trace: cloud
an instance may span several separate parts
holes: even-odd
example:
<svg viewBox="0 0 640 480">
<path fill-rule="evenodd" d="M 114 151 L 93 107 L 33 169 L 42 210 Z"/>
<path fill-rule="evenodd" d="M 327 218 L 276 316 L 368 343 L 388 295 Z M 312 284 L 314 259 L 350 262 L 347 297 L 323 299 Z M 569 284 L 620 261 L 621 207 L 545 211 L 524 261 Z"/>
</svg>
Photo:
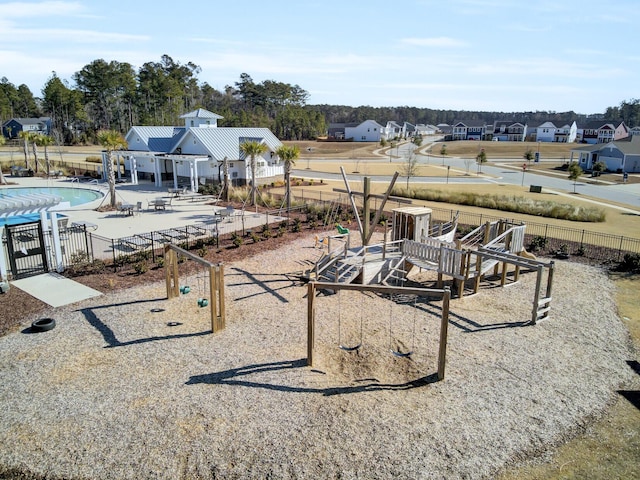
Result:
<svg viewBox="0 0 640 480">
<path fill-rule="evenodd" d="M 51 1 L 45 1 L 43 2 L 13 2 L 7 3 L 2 6 L 2 14 L 5 19 L 15 18 L 36 17 L 65 16 L 73 14 L 81 14 L 85 11 L 85 7 L 79 2 Z"/>
<path fill-rule="evenodd" d="M 464 47 L 468 45 L 465 41 L 455 39 L 448 37 L 414 38 L 407 38 L 401 39 L 401 42 L 410 45 L 431 47 L 446 48 L 451 48 Z"/>
<path fill-rule="evenodd" d="M 66 43 L 94 43 L 103 42 L 110 43 L 145 42 L 150 40 L 149 35 L 140 35 L 123 33 L 105 32 L 100 32 L 89 30 L 61 29 L 22 29 L 9 27 L 0 23 L 0 34 L 11 39 L 11 43 L 15 44 L 19 42 L 24 43 L 36 43 L 46 45 L 50 41 L 58 41 L 62 40 Z"/>
</svg>

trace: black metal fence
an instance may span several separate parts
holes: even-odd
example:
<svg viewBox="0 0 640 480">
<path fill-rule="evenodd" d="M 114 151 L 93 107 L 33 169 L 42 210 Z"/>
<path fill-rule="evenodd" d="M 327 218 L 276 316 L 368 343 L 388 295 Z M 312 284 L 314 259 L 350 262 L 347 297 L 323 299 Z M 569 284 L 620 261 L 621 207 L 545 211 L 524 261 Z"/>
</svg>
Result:
<svg viewBox="0 0 640 480">
<path fill-rule="evenodd" d="M 616 262 L 622 260 L 625 254 L 630 253 L 640 254 L 640 239 L 562 226 L 558 226 L 535 222 L 526 222 L 527 228 L 526 239 L 528 248 L 536 249 L 543 253 L 551 253 L 559 250 L 561 245 L 567 245 L 570 253 L 581 257 L 585 260 L 594 263 Z M 456 214 L 460 215 L 458 221 L 460 229 L 473 228 L 489 222 L 500 220 L 507 220 L 513 223 L 522 223 L 517 219 L 484 213 L 479 214 L 435 207 L 424 202 L 411 201 L 411 205 L 421 205 L 426 206 L 432 210 L 432 220 L 438 222 L 447 222 L 453 220 Z M 327 203 L 339 202 L 348 206 L 348 199 L 346 195 L 335 192 L 324 192 L 300 189 L 296 191 L 298 203 L 308 204 L 316 202 Z M 385 206 L 385 211 L 389 217 L 391 210 L 398 207 L 407 206 L 406 199 L 401 201 L 389 200 Z M 374 197 L 372 207 L 373 211 L 377 210 L 381 200 Z"/>
</svg>

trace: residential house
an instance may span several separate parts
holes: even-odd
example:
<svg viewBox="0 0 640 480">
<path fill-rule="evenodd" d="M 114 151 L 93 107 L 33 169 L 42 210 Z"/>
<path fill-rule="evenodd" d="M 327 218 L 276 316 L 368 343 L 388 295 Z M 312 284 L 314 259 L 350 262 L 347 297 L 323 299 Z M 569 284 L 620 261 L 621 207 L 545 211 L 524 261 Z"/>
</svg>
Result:
<svg viewBox="0 0 640 480">
<path fill-rule="evenodd" d="M 394 121 L 388 121 L 385 127 L 383 127 L 382 134 L 382 138 L 388 141 L 403 138 L 404 136 L 404 131 L 403 127 L 398 123 Z"/>
<path fill-rule="evenodd" d="M 407 139 L 408 138 L 414 137 L 416 134 L 416 126 L 408 122 L 404 122 L 403 125 L 403 138 Z"/>
<path fill-rule="evenodd" d="M 51 131 L 51 117 L 40 117 L 38 118 L 13 118 L 7 121 L 2 124 L 2 134 L 8 139 L 12 139 L 17 138 L 22 131 L 46 135 L 49 135 Z"/>
<path fill-rule="evenodd" d="M 495 121 L 492 128 L 492 132 L 491 136 L 493 141 L 505 141 L 524 142 L 527 132 L 527 125 L 518 122 L 508 121 Z M 489 134 L 488 130 L 486 134 Z"/>
<path fill-rule="evenodd" d="M 627 137 L 629 134 L 628 127 L 621 121 L 592 120 L 577 129 L 577 141 L 590 144 L 607 143 Z"/>
<path fill-rule="evenodd" d="M 535 140 L 542 142 L 571 143 L 576 141 L 578 129 L 575 121 L 570 124 L 566 124 L 558 128 L 553 122 L 548 121 L 535 128 Z"/>
<path fill-rule="evenodd" d="M 374 120 L 365 120 L 365 121 L 355 126 L 345 126 L 345 138 L 351 138 L 357 142 L 379 142 L 382 137 L 384 127 Z"/>
<path fill-rule="evenodd" d="M 187 184 L 192 191 L 197 191 L 200 184 L 209 183 L 216 183 L 222 180 L 222 167 L 224 159 L 228 160 L 230 178 L 234 185 L 242 185 L 251 182 L 250 161 L 240 152 L 240 145 L 247 141 L 256 141 L 267 145 L 267 152 L 257 159 L 257 179 L 269 179 L 279 177 L 284 173 L 283 163 L 278 158 L 275 152 L 282 144 L 269 129 L 248 127 L 217 127 L 217 121 L 223 117 L 203 109 L 199 109 L 181 116 L 185 122 L 184 127 L 162 126 L 133 126 L 125 137 L 129 150 L 118 153 L 127 159 L 126 168 L 134 184 L 140 179 L 151 179 L 158 187 L 167 183 L 176 187 L 181 184 Z"/>
<path fill-rule="evenodd" d="M 636 135 L 640 135 L 640 126 L 636 126 L 629 129 L 629 135 L 632 136 Z"/>
<path fill-rule="evenodd" d="M 484 140 L 486 136 L 486 125 L 484 121 L 478 120 L 471 120 L 469 121 L 460 121 L 453 124 L 452 140 Z"/>
<path fill-rule="evenodd" d="M 640 172 L 640 136 L 634 135 L 618 140 L 581 146 L 571 150 L 571 162 L 576 161 L 580 165 L 582 169 L 588 171 L 592 169 L 594 164 L 599 161 L 604 163 L 607 171 L 618 172 L 635 173 Z"/>
<path fill-rule="evenodd" d="M 421 135 L 435 135 L 439 130 L 440 129 L 436 126 L 428 124 L 417 124 L 416 127 L 416 134 Z"/>
</svg>

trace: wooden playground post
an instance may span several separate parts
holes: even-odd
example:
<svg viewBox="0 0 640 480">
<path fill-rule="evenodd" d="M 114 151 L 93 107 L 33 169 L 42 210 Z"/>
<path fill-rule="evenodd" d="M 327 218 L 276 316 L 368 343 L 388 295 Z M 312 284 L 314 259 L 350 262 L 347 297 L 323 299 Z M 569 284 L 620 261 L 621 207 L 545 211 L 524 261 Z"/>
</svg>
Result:
<svg viewBox="0 0 640 480">
<path fill-rule="evenodd" d="M 308 283 L 308 290 L 307 295 L 308 299 L 307 304 L 307 318 L 308 326 L 307 349 L 307 366 L 313 366 L 313 355 L 315 336 L 315 320 L 314 316 L 315 308 L 314 304 L 315 294 L 315 287 L 313 282 Z"/>
<path fill-rule="evenodd" d="M 438 368 L 437 372 L 438 380 L 443 380 L 445 376 L 446 352 L 448 333 L 448 328 L 449 306 L 451 295 L 450 289 L 447 286 L 444 290 L 441 322 L 440 337 L 438 359 Z"/>
</svg>

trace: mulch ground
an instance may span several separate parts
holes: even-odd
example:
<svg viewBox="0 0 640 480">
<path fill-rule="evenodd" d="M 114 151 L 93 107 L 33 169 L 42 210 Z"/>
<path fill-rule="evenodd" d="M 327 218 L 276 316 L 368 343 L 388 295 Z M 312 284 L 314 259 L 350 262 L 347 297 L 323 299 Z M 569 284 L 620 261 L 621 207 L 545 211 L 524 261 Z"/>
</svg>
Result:
<svg viewBox="0 0 640 480">
<path fill-rule="evenodd" d="M 158 281 L 164 279 L 164 268 L 153 265 L 145 272 L 140 274 L 135 272 L 132 265 L 120 267 L 116 273 L 111 266 L 98 273 L 70 277 L 76 281 L 103 293 L 125 289 L 144 284 Z M 49 306 L 16 287 L 11 287 L 7 293 L 0 295 L 0 337 L 17 330 L 25 317 L 37 316 L 38 312 L 44 311 Z M 281 236 L 264 239 L 256 243 L 249 238 L 245 238 L 243 243 L 240 247 L 228 246 L 214 247 L 216 246 L 207 247 L 207 253 L 204 258 L 213 263 L 229 263 L 255 255 L 260 252 L 275 250 L 297 239 L 301 235 L 306 235 L 310 232 L 308 228 L 297 233 L 288 232 Z"/>
</svg>

